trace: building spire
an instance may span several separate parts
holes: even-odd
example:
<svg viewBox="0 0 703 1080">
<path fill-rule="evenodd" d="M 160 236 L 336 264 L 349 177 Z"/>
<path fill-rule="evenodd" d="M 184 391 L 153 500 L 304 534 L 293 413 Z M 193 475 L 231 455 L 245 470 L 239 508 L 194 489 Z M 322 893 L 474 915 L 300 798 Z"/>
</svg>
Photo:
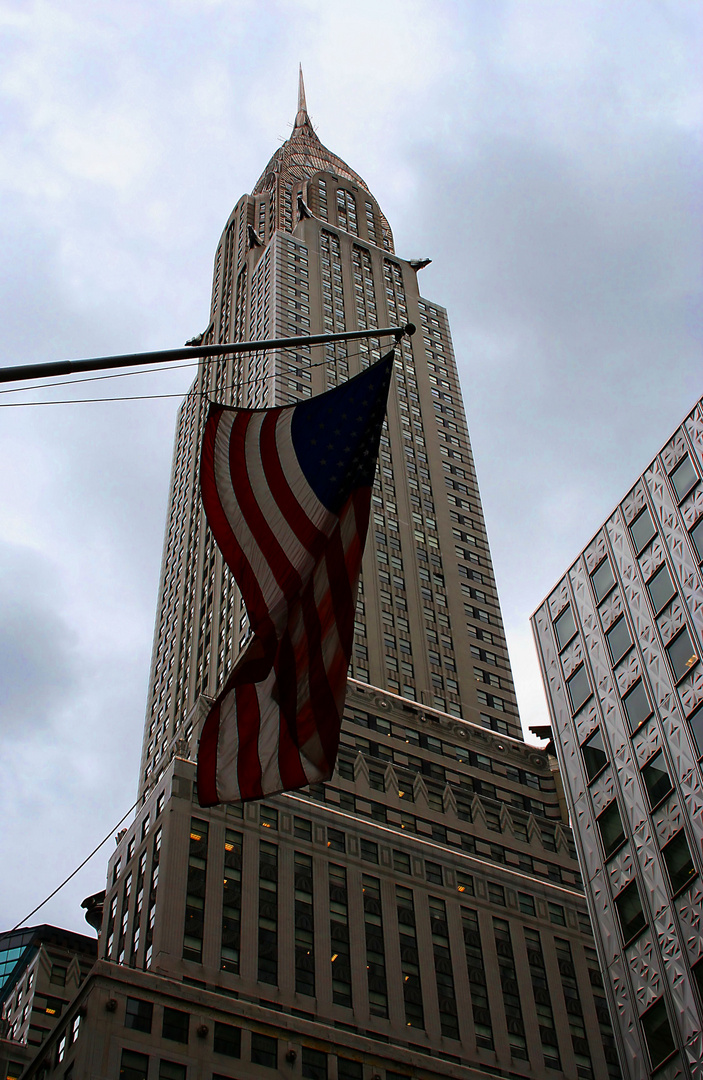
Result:
<svg viewBox="0 0 703 1080">
<path fill-rule="evenodd" d="M 307 110 L 304 83 L 302 69 L 302 64 L 299 64 L 299 71 L 298 106 L 294 127 L 299 128 L 303 127 L 306 123 L 310 123 Z"/>
</svg>

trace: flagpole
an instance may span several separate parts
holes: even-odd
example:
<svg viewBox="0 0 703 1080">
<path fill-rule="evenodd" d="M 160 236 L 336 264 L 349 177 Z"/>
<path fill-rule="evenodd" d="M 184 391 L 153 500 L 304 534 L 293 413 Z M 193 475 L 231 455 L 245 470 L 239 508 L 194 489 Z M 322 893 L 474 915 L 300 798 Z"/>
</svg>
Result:
<svg viewBox="0 0 703 1080">
<path fill-rule="evenodd" d="M 0 368 L 0 383 L 31 380 L 85 372 L 176 361 L 195 358 L 209 358 L 232 354 L 294 348 L 375 337 L 393 336 L 398 341 L 415 333 L 416 328 L 411 322 L 402 327 L 398 326 L 319 335 L 292 337 L 269 340 L 186 346 L 181 348 L 85 359 L 69 360 Z"/>
</svg>

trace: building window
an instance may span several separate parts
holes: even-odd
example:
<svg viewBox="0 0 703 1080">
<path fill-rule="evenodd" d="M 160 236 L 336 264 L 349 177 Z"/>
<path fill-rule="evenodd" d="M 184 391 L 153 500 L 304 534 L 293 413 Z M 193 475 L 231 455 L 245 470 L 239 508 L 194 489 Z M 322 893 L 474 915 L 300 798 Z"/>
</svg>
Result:
<svg viewBox="0 0 703 1080">
<path fill-rule="evenodd" d="M 564 999 L 575 1058 L 577 1076 L 583 1080 L 592 1080 L 593 1072 L 583 1013 L 570 944 L 568 940 L 555 938 L 554 943 L 558 961 Z"/>
<path fill-rule="evenodd" d="M 608 762 L 608 758 L 605 750 L 601 728 L 597 728 L 581 747 L 587 776 L 589 782 L 595 778 L 602 770 Z"/>
<path fill-rule="evenodd" d="M 139 999 L 127 998 L 125 1014 L 125 1027 L 135 1030 L 151 1034 L 153 1011 L 153 1003 Z"/>
<path fill-rule="evenodd" d="M 644 721 L 651 715 L 652 711 L 642 680 L 639 680 L 629 692 L 622 698 L 629 726 L 631 732 L 635 732 Z"/>
<path fill-rule="evenodd" d="M 278 977 L 277 921 L 278 913 L 277 895 L 278 873 L 278 850 L 276 846 L 262 840 L 260 844 L 259 863 L 259 909 L 258 932 L 258 978 L 261 982 L 277 985 Z"/>
<path fill-rule="evenodd" d="M 435 884 L 443 885 L 443 874 L 441 865 L 425 860 L 425 875 L 428 882 Z"/>
<path fill-rule="evenodd" d="M 671 791 L 673 787 L 665 762 L 663 751 L 659 751 L 655 756 L 651 758 L 641 770 L 651 809 L 658 805 Z"/>
<path fill-rule="evenodd" d="M 670 478 L 680 503 L 697 483 L 699 478 L 690 458 L 687 454 L 671 473 Z"/>
<path fill-rule="evenodd" d="M 693 544 L 698 556 L 699 560 L 703 560 L 703 515 L 693 527 L 690 532 L 690 534 Z"/>
<path fill-rule="evenodd" d="M 618 913 L 624 944 L 626 945 L 636 937 L 647 924 L 643 910 L 637 882 L 634 880 L 615 897 L 615 905 Z"/>
<path fill-rule="evenodd" d="M 566 924 L 565 914 L 563 906 L 549 901 L 547 905 L 550 922 L 564 927 Z"/>
<path fill-rule="evenodd" d="M 611 656 L 613 666 L 616 666 L 629 650 L 633 646 L 625 618 L 622 617 L 607 631 L 606 636 Z"/>
<path fill-rule="evenodd" d="M 569 643 L 576 633 L 576 627 L 571 605 L 567 607 L 554 622 L 554 629 L 560 651 Z"/>
<path fill-rule="evenodd" d="M 202 959 L 202 951 L 208 839 L 208 823 L 194 818 L 191 822 L 189 849 L 187 889 L 183 952 L 183 958 L 200 963 Z"/>
<path fill-rule="evenodd" d="M 189 1013 L 172 1008 L 164 1007 L 163 1015 L 162 1034 L 162 1038 L 181 1043 L 187 1044 L 189 1039 L 189 1025 L 190 1017 Z"/>
<path fill-rule="evenodd" d="M 148 1055 L 143 1054 L 127 1049 L 123 1049 L 121 1055 L 120 1080 L 147 1080 L 148 1073 L 149 1059 Z"/>
<path fill-rule="evenodd" d="M 323 1052 L 309 1047 L 303 1046 L 302 1051 L 301 1074 L 304 1080 L 327 1080 L 328 1075 L 327 1060 L 327 1055 Z"/>
<path fill-rule="evenodd" d="M 647 588 L 655 613 L 657 614 L 662 611 L 676 594 L 676 590 L 672 582 L 667 566 L 663 565 L 653 576 L 647 584 Z"/>
<path fill-rule="evenodd" d="M 309 820 L 294 816 L 294 836 L 297 838 L 312 842 L 312 826 Z"/>
<path fill-rule="evenodd" d="M 487 888 L 489 903 L 501 906 L 505 906 L 505 892 L 503 886 L 489 881 L 487 884 Z"/>
<path fill-rule="evenodd" d="M 379 862 L 378 853 L 378 845 L 374 842 L 363 839 L 360 840 L 360 853 L 363 860 L 376 864 Z"/>
<path fill-rule="evenodd" d="M 688 719 L 694 739 L 699 757 L 703 754 L 703 704 L 694 711 Z"/>
<path fill-rule="evenodd" d="M 262 802 L 259 811 L 259 823 L 265 828 L 279 829 L 279 811 L 274 808 L 276 807 L 268 807 Z"/>
<path fill-rule="evenodd" d="M 674 895 L 684 888 L 696 873 L 684 832 L 682 829 L 662 848 L 662 853 L 667 869 L 670 880 L 672 891 Z"/>
<path fill-rule="evenodd" d="M 538 931 L 524 926 L 524 934 L 537 1014 L 539 1030 L 545 1065 L 549 1068 L 560 1070 L 561 1066 L 556 1030 L 540 935 Z"/>
<path fill-rule="evenodd" d="M 297 993 L 314 996 L 315 992 L 314 933 L 313 898 L 313 878 L 312 857 L 299 852 L 294 852 L 294 884 L 295 968 L 295 989 Z"/>
<path fill-rule="evenodd" d="M 535 900 L 531 895 L 520 892 L 518 894 L 519 909 L 521 913 L 530 916 L 536 916 Z"/>
<path fill-rule="evenodd" d="M 599 829 L 606 859 L 616 852 L 626 839 L 617 802 L 614 799 L 596 819 Z"/>
<path fill-rule="evenodd" d="M 460 871 L 456 872 L 457 891 L 460 893 L 472 896 L 475 894 L 473 876 Z"/>
<path fill-rule="evenodd" d="M 363 1066 L 361 1062 L 355 1061 L 339 1057 L 337 1059 L 337 1072 L 338 1080 L 363 1080 Z"/>
<path fill-rule="evenodd" d="M 587 673 L 584 664 L 578 668 L 568 681 L 567 684 L 572 711 L 574 713 L 578 712 L 591 695 L 591 691 Z"/>
<path fill-rule="evenodd" d="M 452 963 L 446 915 L 446 904 L 441 898 L 429 896 L 429 906 L 432 941 L 441 1030 L 442 1035 L 455 1040 L 459 1040 L 458 1013 L 453 976 Z"/>
<path fill-rule="evenodd" d="M 635 550 L 638 555 L 644 550 L 656 534 L 656 531 L 648 508 L 645 508 L 632 523 L 630 527 L 630 531 L 634 542 Z"/>
<path fill-rule="evenodd" d="M 241 1032 L 239 1028 L 235 1026 L 221 1022 L 215 1021 L 214 1026 L 214 1039 L 213 1048 L 216 1053 L 235 1058 L 240 1058 L 241 1048 Z"/>
<path fill-rule="evenodd" d="M 592 583 L 597 602 L 600 602 L 611 590 L 615 584 L 615 578 L 607 556 L 598 566 L 591 576 Z"/>
<path fill-rule="evenodd" d="M 675 1051 L 676 1047 L 669 1022 L 665 1004 L 663 999 L 659 999 L 640 1019 L 652 1067 L 655 1070 L 661 1063 Z"/>
<path fill-rule="evenodd" d="M 344 832 L 328 827 L 327 832 L 327 845 L 331 850 L 344 853 L 346 849 L 345 842 L 345 836 Z"/>
<path fill-rule="evenodd" d="M 401 972 L 403 979 L 403 990 L 406 1026 L 424 1029 L 423 997 L 421 986 L 413 891 L 404 887 L 396 886 L 396 897 L 401 963 Z"/>
<path fill-rule="evenodd" d="M 516 972 L 509 925 L 506 920 L 493 918 L 493 923 L 505 1012 L 508 1029 L 508 1038 L 511 1055 L 516 1060 L 528 1060 L 527 1047 Z"/>
<path fill-rule="evenodd" d="M 159 1072 L 158 1076 L 159 1080 L 186 1080 L 187 1074 L 187 1066 L 182 1063 L 174 1062 L 162 1059 L 159 1063 Z"/>
<path fill-rule="evenodd" d="M 688 629 L 684 628 L 667 647 L 667 651 L 675 678 L 677 682 L 693 668 L 698 660 L 698 656 L 693 647 Z"/>
<path fill-rule="evenodd" d="M 349 939 L 348 901 L 346 868 L 330 863 L 328 868 L 329 878 L 330 933 L 332 978 L 332 998 L 334 1003 L 351 1008 L 352 1004 L 350 948 Z"/>
<path fill-rule="evenodd" d="M 251 1059 L 252 1063 L 258 1064 L 271 1068 L 277 1068 L 277 1039 L 254 1032 L 251 1037 Z"/>
<path fill-rule="evenodd" d="M 369 1010 L 372 1015 L 386 1018 L 388 1014 L 388 1003 L 383 932 L 382 911 L 379 878 L 362 875 L 362 883 L 366 947 Z"/>
<path fill-rule="evenodd" d="M 225 831 L 221 954 L 221 969 L 235 974 L 239 972 L 241 925 L 241 876 L 242 854 L 242 834 L 229 830 Z"/>
<path fill-rule="evenodd" d="M 393 853 L 393 869 L 397 872 L 399 872 L 410 875 L 411 871 L 410 859 L 409 855 L 394 848 Z"/>
</svg>

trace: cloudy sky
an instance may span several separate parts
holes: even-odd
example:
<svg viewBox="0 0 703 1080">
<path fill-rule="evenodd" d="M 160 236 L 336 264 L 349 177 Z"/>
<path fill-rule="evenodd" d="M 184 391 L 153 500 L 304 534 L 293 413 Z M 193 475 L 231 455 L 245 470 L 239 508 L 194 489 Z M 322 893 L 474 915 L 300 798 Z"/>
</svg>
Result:
<svg viewBox="0 0 703 1080">
<path fill-rule="evenodd" d="M 364 177 L 392 224 L 400 255 L 434 259 L 421 278 L 424 294 L 449 310 L 524 723 L 545 720 L 546 711 L 529 628 L 529 615 L 701 394 L 701 148 L 703 21 L 698 0 L 355 0 L 354 5 L 320 0 L 0 0 L 0 365 L 179 346 L 207 323 L 212 261 L 219 234 L 236 199 L 251 187 L 294 120 L 298 61 L 304 64 L 309 110 L 321 139 Z M 18 401 L 184 393 L 191 369 L 0 396 L 0 821 L 0 930 L 20 922 L 119 820 L 135 796 L 177 396 L 154 400 L 15 407 Z M 85 930 L 79 900 L 103 886 L 107 845 L 71 885 L 32 919 Z"/>
</svg>

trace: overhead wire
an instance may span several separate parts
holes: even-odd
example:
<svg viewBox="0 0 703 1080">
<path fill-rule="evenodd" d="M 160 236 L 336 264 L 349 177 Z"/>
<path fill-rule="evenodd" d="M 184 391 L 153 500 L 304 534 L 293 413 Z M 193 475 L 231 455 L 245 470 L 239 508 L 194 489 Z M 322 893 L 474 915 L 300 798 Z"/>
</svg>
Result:
<svg viewBox="0 0 703 1080">
<path fill-rule="evenodd" d="M 73 879 L 76 875 L 90 860 L 116 831 L 128 815 L 136 808 L 140 800 L 138 798 L 135 802 L 125 813 L 100 842 L 82 862 L 73 870 L 71 874 L 54 889 L 47 897 L 12 928 L 11 933 L 19 929 L 63 888 Z"/>
<path fill-rule="evenodd" d="M 77 399 L 61 399 L 8 402 L 0 402 L 0 409 L 56 405 L 64 405 L 110 403 L 128 401 L 160 400 L 185 397 L 190 393 L 208 397 L 209 393 L 192 388 L 185 393 L 130 395 Z M 220 359 L 216 357 L 207 357 L 198 362 L 130 371 L 78 379 L 68 379 L 64 381 L 44 384 L 32 389 L 44 389 L 67 386 L 107 379 L 149 374 L 153 372 L 177 371 L 189 367 L 199 367 L 200 362 L 212 363 Z M 292 365 L 290 361 L 284 360 L 290 367 L 282 371 L 243 380 L 238 384 L 239 388 L 255 386 L 274 378 L 278 375 L 297 374 L 300 369 Z M 327 366 L 340 360 L 355 359 L 361 355 L 361 350 L 343 356 L 305 364 L 302 370 Z M 14 387 L 7 390 L 0 391 L 0 395 L 25 391 L 30 387 Z M 235 383 L 223 387 L 223 391 L 235 390 Z"/>
</svg>

